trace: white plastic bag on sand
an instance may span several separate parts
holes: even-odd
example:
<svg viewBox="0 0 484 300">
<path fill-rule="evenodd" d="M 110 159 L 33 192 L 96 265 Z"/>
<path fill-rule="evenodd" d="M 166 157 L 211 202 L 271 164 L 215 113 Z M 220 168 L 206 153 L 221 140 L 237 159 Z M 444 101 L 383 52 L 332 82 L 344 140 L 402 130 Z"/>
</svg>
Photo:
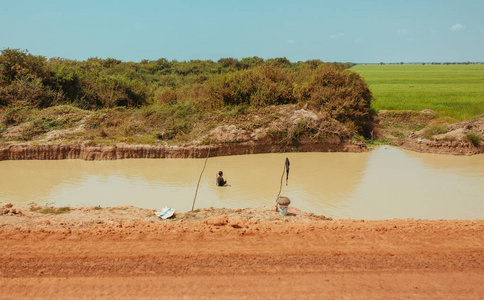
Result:
<svg viewBox="0 0 484 300">
<path fill-rule="evenodd" d="M 163 219 L 166 219 L 172 217 L 175 212 L 175 209 L 167 207 L 164 207 L 162 210 L 154 213 L 157 216 Z"/>
</svg>

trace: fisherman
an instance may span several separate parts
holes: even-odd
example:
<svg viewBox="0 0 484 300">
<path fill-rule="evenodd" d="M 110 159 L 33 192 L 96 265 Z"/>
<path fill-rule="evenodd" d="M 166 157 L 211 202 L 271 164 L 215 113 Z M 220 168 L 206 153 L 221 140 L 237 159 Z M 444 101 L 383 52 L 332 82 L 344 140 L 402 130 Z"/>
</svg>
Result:
<svg viewBox="0 0 484 300">
<path fill-rule="evenodd" d="M 224 172 L 220 171 L 218 173 L 217 181 L 217 185 L 220 186 L 225 186 L 227 185 L 227 181 L 226 180 L 225 181 L 223 177 L 223 173 Z"/>
</svg>

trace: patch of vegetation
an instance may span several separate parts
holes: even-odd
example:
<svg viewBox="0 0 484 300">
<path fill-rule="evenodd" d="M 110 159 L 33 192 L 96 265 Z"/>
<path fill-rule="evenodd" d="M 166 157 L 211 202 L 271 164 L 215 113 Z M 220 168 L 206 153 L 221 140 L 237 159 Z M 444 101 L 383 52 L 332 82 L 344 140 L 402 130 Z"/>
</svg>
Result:
<svg viewBox="0 0 484 300">
<path fill-rule="evenodd" d="M 440 116 L 449 116 L 456 120 L 468 120 L 484 113 L 484 85 L 482 84 L 484 76 L 484 69 L 481 64 L 475 65 L 412 65 L 407 64 L 403 65 L 356 65 L 350 69 L 359 73 L 369 84 L 375 100 L 372 104 L 375 109 L 396 110 L 409 110 L 420 111 L 426 109 L 430 109 L 438 112 Z"/>
<path fill-rule="evenodd" d="M 0 111 L 0 120 L 1 120 L 0 124 L 4 125 L 5 126 L 17 125 L 25 121 L 27 116 L 29 112 L 29 108 L 25 107 L 7 107 L 2 111 Z"/>
<path fill-rule="evenodd" d="M 252 109 L 264 108 L 273 105 L 298 104 L 326 114 L 332 119 L 343 124 L 360 135 L 367 136 L 371 130 L 372 111 L 370 105 L 372 95 L 366 84 L 358 74 L 347 69 L 353 64 L 330 64 L 317 60 L 293 63 L 285 58 L 262 59 L 257 57 L 250 57 L 239 60 L 232 58 L 222 58 L 218 62 L 197 60 L 180 62 L 161 59 L 150 61 L 144 60 L 139 63 L 125 62 L 110 58 L 106 59 L 91 58 L 85 61 L 75 61 L 57 58 L 48 60 L 42 56 L 36 56 L 18 49 L 3 49 L 0 56 L 0 108 L 12 110 L 3 112 L 2 122 L 6 128 L 28 121 L 32 122 L 18 138 L 24 140 L 29 140 L 49 131 L 75 127 L 85 120 L 86 129 L 106 140 L 120 140 L 122 136 L 128 141 L 137 141 L 139 135 L 152 137 L 148 141 L 152 143 L 159 141 L 184 141 L 192 139 L 200 120 L 206 120 L 217 111 L 224 113 L 226 118 L 242 116 Z M 37 114 L 29 113 L 31 120 L 25 117 L 20 108 L 34 109 Z M 297 140 L 297 129 L 294 134 Z"/>
<path fill-rule="evenodd" d="M 476 147 L 479 147 L 481 142 L 481 137 L 477 134 L 473 132 L 468 132 L 465 138 L 465 139 L 470 142 Z"/>
<path fill-rule="evenodd" d="M 369 149 L 379 146 L 384 146 L 391 145 L 393 144 L 391 139 L 387 138 L 381 138 L 377 139 L 365 139 L 365 142 L 368 148 L 371 148 Z"/>
<path fill-rule="evenodd" d="M 35 212 L 37 212 L 43 214 L 56 214 L 54 215 L 65 213 L 70 211 L 70 207 L 44 207 L 36 205 L 31 205 L 30 210 L 30 211 Z"/>
<path fill-rule="evenodd" d="M 423 136 L 428 139 L 433 139 L 433 137 L 434 135 L 443 134 L 448 132 L 448 130 L 446 126 L 441 124 L 433 124 L 424 130 Z"/>
<path fill-rule="evenodd" d="M 294 124 L 289 125 L 279 129 L 271 128 L 273 129 L 268 130 L 267 135 L 278 141 L 282 144 L 291 144 L 296 145 L 300 144 L 302 137 L 305 136 L 311 139 L 316 140 L 323 140 L 325 136 L 329 132 L 321 132 L 320 129 L 319 124 L 313 124 L 310 120 L 302 119 Z"/>
<path fill-rule="evenodd" d="M 399 138 L 407 136 L 401 131 L 396 129 L 396 130 L 391 131 L 391 134 L 395 137 Z"/>
<path fill-rule="evenodd" d="M 109 209 L 112 211 L 120 210 L 124 211 L 129 209 L 129 207 L 113 207 Z"/>
<path fill-rule="evenodd" d="M 365 141 L 365 138 L 363 136 L 356 134 L 352 136 L 351 139 L 353 141 Z"/>
<path fill-rule="evenodd" d="M 385 128 L 399 129 L 404 130 L 415 131 L 419 131 L 427 126 L 431 122 L 436 119 L 436 114 L 423 114 L 415 111 L 407 110 L 402 111 L 387 111 L 383 113 L 379 114 L 380 124 Z"/>
<path fill-rule="evenodd" d="M 454 136 L 446 136 L 444 137 L 440 140 L 450 142 L 454 142 L 458 139 Z"/>
<path fill-rule="evenodd" d="M 413 131 L 419 131 L 423 129 L 423 127 L 424 129 L 426 125 L 424 124 L 420 124 L 416 125 L 410 125 L 408 128 Z"/>
</svg>

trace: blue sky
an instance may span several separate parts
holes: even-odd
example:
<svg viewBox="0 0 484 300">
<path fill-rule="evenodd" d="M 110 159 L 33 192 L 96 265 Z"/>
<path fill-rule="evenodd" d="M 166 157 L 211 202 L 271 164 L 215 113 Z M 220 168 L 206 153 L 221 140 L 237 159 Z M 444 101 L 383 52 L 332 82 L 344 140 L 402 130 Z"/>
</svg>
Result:
<svg viewBox="0 0 484 300">
<path fill-rule="evenodd" d="M 411 62 L 484 61 L 484 0 L 435 1 L 417 0 L 343 0 L 321 1 L 258 0 L 168 1 L 140 0 L 136 1 L 46 0 L 0 0 L 0 49 L 11 48 L 28 49 L 31 54 L 80 60 L 84 60 L 90 57 L 115 58 L 125 61 L 155 60 L 162 57 L 179 60 L 202 59 L 218 60 L 223 57 L 239 58 L 254 56 L 265 58 L 286 57 L 292 61 L 315 59 L 331 62 Z"/>
</svg>

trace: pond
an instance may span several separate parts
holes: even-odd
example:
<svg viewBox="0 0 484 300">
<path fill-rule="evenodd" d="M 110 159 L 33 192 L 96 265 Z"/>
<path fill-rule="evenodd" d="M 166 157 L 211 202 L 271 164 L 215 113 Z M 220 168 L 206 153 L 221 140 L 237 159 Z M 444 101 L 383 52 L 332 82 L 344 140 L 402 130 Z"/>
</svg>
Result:
<svg viewBox="0 0 484 300">
<path fill-rule="evenodd" d="M 241 208 L 274 205 L 279 190 L 285 158 L 289 157 L 291 164 L 288 185 L 283 184 L 281 195 L 289 197 L 292 205 L 302 210 L 335 218 L 365 219 L 369 220 L 399 218 L 436 219 L 484 219 L 484 155 L 465 157 L 415 153 L 385 146 L 366 153 L 283 153 L 217 157 L 209 158 L 200 183 L 195 208 L 210 207 Z M 129 160 L 103 161 L 64 160 L 52 161 L 0 161 L 0 201 L 8 202 L 48 204 L 58 206 L 98 206 L 105 207 L 128 205 L 159 210 L 167 205 L 183 212 L 191 209 L 197 184 L 205 159 L 133 159 Z M 216 174 L 221 169 L 230 186 L 220 187 L 215 186 Z"/>
</svg>

